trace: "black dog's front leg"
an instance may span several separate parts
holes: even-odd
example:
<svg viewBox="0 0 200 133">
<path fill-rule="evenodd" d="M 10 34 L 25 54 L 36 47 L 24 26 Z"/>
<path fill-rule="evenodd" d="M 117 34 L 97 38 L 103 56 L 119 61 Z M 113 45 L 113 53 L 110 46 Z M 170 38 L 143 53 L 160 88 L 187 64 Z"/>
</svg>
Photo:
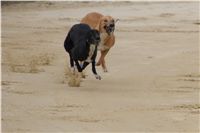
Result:
<svg viewBox="0 0 200 133">
<path fill-rule="evenodd" d="M 96 79 L 97 79 L 101 80 L 101 76 L 97 74 L 96 69 L 95 65 L 96 67 L 96 65 L 95 61 L 92 61 L 92 69 L 94 76 L 95 74 Z"/>
<path fill-rule="evenodd" d="M 87 67 L 89 63 L 84 61 L 83 65 L 82 66 L 82 70 L 83 70 Z"/>
<path fill-rule="evenodd" d="M 96 71 L 96 66 L 95 68 L 96 64 L 93 60 L 92 65 L 92 71 L 96 78 L 97 79 L 101 80 L 101 76 L 98 75 Z M 83 70 L 87 67 L 89 63 L 88 62 L 84 62 L 82 68 L 81 69 Z"/>
<path fill-rule="evenodd" d="M 78 72 L 82 72 L 82 68 L 81 68 L 79 63 L 78 60 L 75 60 L 76 65 L 78 70 Z"/>
</svg>

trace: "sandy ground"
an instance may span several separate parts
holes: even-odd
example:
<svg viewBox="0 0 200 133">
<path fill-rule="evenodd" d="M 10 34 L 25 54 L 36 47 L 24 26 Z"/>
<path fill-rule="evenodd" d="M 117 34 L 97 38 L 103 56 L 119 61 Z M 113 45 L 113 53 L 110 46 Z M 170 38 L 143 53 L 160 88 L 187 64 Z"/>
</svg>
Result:
<svg viewBox="0 0 200 133">
<path fill-rule="evenodd" d="M 200 89 L 198 84 L 200 79 L 199 68 L 199 27 L 200 21 L 198 17 L 198 2 L 141 2 L 101 3 L 81 2 L 77 3 L 73 2 L 41 2 L 27 3 L 21 2 L 13 4 L 2 4 L 2 128 L 3 132 L 73 132 L 71 131 L 84 132 L 110 131 L 130 132 L 200 132 L 198 127 L 200 115 L 199 92 Z M 87 76 L 81 83 L 81 87 L 69 87 L 67 83 L 69 79 L 68 64 L 68 56 L 64 50 L 63 46 L 63 42 L 70 27 L 75 24 L 86 14 L 92 11 L 97 11 L 120 19 L 116 26 L 116 43 L 106 58 L 109 72 L 105 74 L 99 66 L 97 70 L 103 79 L 100 81 L 95 79 L 89 67 L 86 72 Z"/>
</svg>

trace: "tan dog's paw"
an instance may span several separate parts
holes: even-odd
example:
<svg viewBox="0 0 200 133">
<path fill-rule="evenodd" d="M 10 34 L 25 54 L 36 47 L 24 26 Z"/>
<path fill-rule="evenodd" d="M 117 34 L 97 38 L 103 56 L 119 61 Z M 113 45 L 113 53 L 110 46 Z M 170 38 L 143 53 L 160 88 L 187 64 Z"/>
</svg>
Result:
<svg viewBox="0 0 200 133">
<path fill-rule="evenodd" d="M 97 74 L 96 73 L 95 78 L 101 80 L 101 76 Z"/>
<path fill-rule="evenodd" d="M 108 72 L 107 68 L 104 68 L 103 70 L 104 72 Z"/>
<path fill-rule="evenodd" d="M 98 63 L 96 63 L 96 66 L 100 66 L 101 65 L 98 61 Z"/>
</svg>

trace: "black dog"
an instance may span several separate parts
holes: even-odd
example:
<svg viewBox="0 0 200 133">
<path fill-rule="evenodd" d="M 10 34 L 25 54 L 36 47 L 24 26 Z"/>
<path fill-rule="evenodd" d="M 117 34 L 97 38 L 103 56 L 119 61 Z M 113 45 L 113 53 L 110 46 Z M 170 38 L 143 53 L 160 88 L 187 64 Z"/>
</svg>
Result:
<svg viewBox="0 0 200 133">
<path fill-rule="evenodd" d="M 96 65 L 95 61 L 97 54 L 97 47 L 100 41 L 100 35 L 98 31 L 96 30 L 91 29 L 87 24 L 76 24 L 69 31 L 64 43 L 65 50 L 69 53 L 70 59 L 70 63 L 71 67 L 74 67 L 74 63 L 75 61 L 78 71 L 78 72 L 82 72 L 86 67 L 89 63 L 92 63 L 92 71 L 97 79 L 101 80 L 101 77 L 97 74 L 95 66 Z M 80 67 L 79 61 L 83 62 L 83 65 L 81 66 Z"/>
</svg>

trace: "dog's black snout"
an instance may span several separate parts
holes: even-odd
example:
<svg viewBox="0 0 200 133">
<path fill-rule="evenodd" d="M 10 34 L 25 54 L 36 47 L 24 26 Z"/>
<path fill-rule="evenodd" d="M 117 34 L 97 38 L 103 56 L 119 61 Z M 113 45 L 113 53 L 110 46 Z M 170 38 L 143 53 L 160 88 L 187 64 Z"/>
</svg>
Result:
<svg viewBox="0 0 200 133">
<path fill-rule="evenodd" d="M 97 39 L 95 40 L 100 41 L 100 37 L 99 36 L 95 38 Z"/>
<path fill-rule="evenodd" d="M 95 44 L 99 44 L 100 42 L 100 36 L 96 36 L 95 39 Z"/>
</svg>

